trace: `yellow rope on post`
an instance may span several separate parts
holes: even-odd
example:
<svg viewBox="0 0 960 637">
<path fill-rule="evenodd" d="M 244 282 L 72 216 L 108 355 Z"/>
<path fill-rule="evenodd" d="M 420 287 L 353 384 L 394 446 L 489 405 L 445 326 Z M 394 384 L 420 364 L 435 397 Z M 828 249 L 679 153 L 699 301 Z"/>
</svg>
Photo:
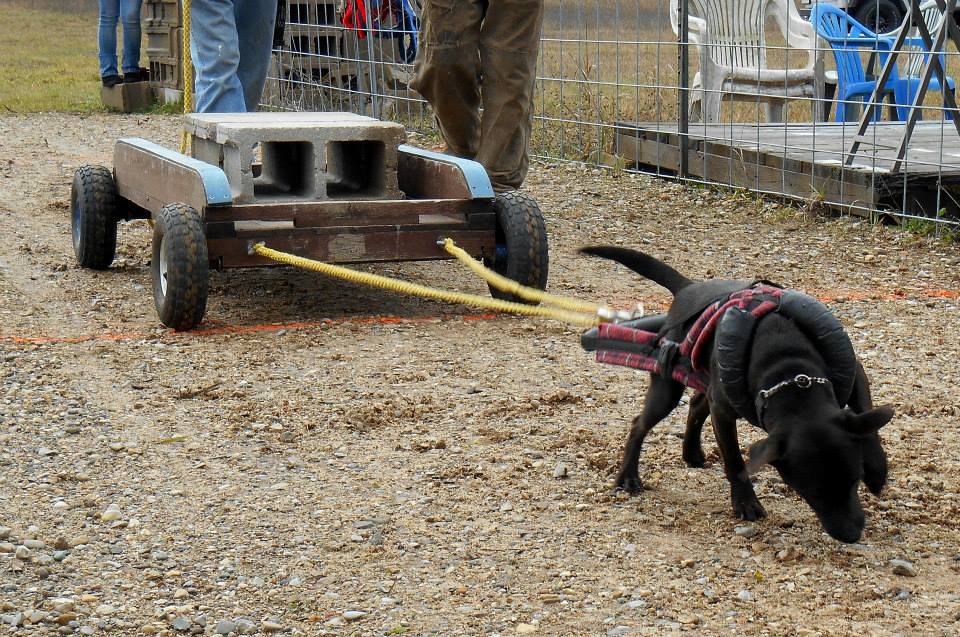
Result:
<svg viewBox="0 0 960 637">
<path fill-rule="evenodd" d="M 183 93 L 183 110 L 185 114 L 193 111 L 193 71 L 190 40 L 191 24 L 191 0 L 182 0 L 183 25 L 182 30 L 182 63 Z M 185 154 L 189 151 L 190 139 L 188 133 L 184 130 L 181 137 L 180 152 Z"/>
<path fill-rule="evenodd" d="M 355 283 L 376 287 L 399 293 L 472 306 L 496 311 L 554 319 L 580 327 L 594 327 L 601 322 L 598 316 L 550 307 L 529 305 L 495 299 L 473 294 L 449 291 L 403 281 L 379 275 L 354 270 L 335 265 L 300 257 L 268 248 L 261 242 L 250 247 L 250 253 L 285 264 L 309 270 Z"/>
<path fill-rule="evenodd" d="M 542 303 L 575 312 L 593 314 L 606 321 L 615 320 L 628 320 L 636 317 L 632 313 L 615 310 L 593 303 L 551 294 L 539 289 L 525 286 L 486 267 L 463 249 L 457 246 L 451 238 L 444 238 L 442 244 L 443 249 L 469 268 L 493 287 L 501 291 L 532 302 Z"/>
</svg>

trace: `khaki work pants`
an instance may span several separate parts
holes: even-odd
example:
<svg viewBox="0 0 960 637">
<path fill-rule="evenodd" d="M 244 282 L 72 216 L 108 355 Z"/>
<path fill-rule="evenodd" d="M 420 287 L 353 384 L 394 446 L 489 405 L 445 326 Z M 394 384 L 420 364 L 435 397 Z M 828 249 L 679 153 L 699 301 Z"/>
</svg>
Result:
<svg viewBox="0 0 960 637">
<path fill-rule="evenodd" d="M 424 0 L 420 53 L 415 64 L 415 79 L 409 84 L 431 104 L 450 153 L 480 162 L 485 168 L 497 192 L 519 188 L 528 170 L 528 146 L 532 125 L 532 106 L 536 67 L 543 13 L 543 0 Z"/>
</svg>

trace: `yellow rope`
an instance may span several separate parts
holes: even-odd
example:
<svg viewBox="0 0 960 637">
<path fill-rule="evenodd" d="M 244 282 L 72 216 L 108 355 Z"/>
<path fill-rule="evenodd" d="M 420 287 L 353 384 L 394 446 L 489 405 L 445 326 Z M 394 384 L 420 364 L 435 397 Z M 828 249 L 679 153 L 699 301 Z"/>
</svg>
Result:
<svg viewBox="0 0 960 637">
<path fill-rule="evenodd" d="M 500 300 L 472 294 L 442 290 L 378 275 L 354 270 L 318 261 L 300 257 L 268 248 L 259 242 L 250 248 L 252 253 L 285 264 L 309 270 L 355 283 L 376 287 L 399 293 L 454 303 L 458 303 L 496 311 L 555 319 L 578 327 L 593 327 L 601 322 L 598 316 L 549 307 L 537 306 Z"/>
<path fill-rule="evenodd" d="M 191 0 L 182 0 L 183 25 L 182 30 L 182 64 L 183 92 L 183 110 L 185 114 L 193 111 L 193 72 L 190 41 L 191 21 Z M 186 154 L 189 148 L 190 140 L 188 133 L 184 130 L 181 137 L 180 152 Z"/>
<path fill-rule="evenodd" d="M 523 285 L 496 272 L 486 267 L 463 249 L 457 246 L 452 239 L 446 237 L 443 241 L 443 248 L 492 286 L 501 291 L 532 302 L 541 303 L 575 312 L 593 314 L 597 315 L 606 320 L 625 320 L 633 317 L 628 313 L 615 311 L 603 306 L 593 303 L 551 294 L 539 289 Z"/>
</svg>

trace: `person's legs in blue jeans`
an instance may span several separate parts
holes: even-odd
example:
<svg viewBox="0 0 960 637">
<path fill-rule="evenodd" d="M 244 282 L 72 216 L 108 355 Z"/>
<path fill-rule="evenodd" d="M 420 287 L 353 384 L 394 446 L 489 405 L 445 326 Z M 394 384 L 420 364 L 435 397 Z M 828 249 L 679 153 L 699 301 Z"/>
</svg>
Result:
<svg viewBox="0 0 960 637">
<path fill-rule="evenodd" d="M 101 77 L 118 75 L 117 60 L 117 23 L 119 15 L 119 6 L 120 0 L 99 0 L 98 46 L 99 50 L 99 68 Z"/>
<path fill-rule="evenodd" d="M 191 57 L 195 71 L 195 100 L 194 111 L 199 112 L 246 112 L 244 94 L 237 72 L 240 61 L 240 52 L 237 30 L 236 2 L 228 0 L 193 0 L 191 7 Z"/>
<path fill-rule="evenodd" d="M 191 19 L 191 56 L 195 69 L 196 86 L 195 111 L 200 112 L 243 112 L 256 110 L 263 88 L 269 63 L 277 4 L 275 0 L 193 0 Z"/>
<path fill-rule="evenodd" d="M 141 0 L 120 0 L 122 31 L 123 55 L 122 72 L 127 73 L 139 73 L 139 67 L 141 47 L 141 25 L 140 20 Z"/>
<path fill-rule="evenodd" d="M 237 9 L 237 21 L 240 50 L 238 77 L 243 89 L 246 110 L 252 112 L 257 110 L 266 79 L 270 60 L 277 7 L 277 0 L 235 0 Z"/>
</svg>

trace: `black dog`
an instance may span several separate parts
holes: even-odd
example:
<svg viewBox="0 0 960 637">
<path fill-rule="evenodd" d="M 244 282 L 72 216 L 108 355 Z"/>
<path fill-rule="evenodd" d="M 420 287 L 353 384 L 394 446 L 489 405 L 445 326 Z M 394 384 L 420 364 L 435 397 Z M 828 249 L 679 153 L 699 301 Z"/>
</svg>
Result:
<svg viewBox="0 0 960 637">
<path fill-rule="evenodd" d="M 701 467 L 705 460 L 700 441 L 703 424 L 709 414 L 731 488 L 731 500 L 736 516 L 753 521 L 766 514 L 755 494 L 749 475 L 769 463 L 812 508 L 829 534 L 842 542 L 857 542 L 866 523 L 856 488 L 861 478 L 872 492 L 878 494 L 886 482 L 887 463 L 878 432 L 894 415 L 890 407 L 873 408 L 866 374 L 849 350 L 855 372 L 845 410 L 835 394 L 824 352 L 792 319 L 775 311 L 760 318 L 749 346 L 743 384 L 750 397 L 754 397 L 768 437 L 750 446 L 749 472 L 741 455 L 735 421 L 741 416 L 719 376 L 717 344 L 713 342 L 709 356 L 710 373 L 707 394 L 697 393 L 691 401 L 683 444 L 683 457 L 688 466 Z M 583 248 L 583 253 L 615 260 L 669 290 L 675 297 L 659 336 L 674 342 L 681 341 L 701 311 L 725 292 L 750 286 L 750 282 L 714 281 L 694 282 L 660 261 L 641 252 L 615 247 Z M 642 413 L 632 423 L 616 487 L 637 494 L 642 488 L 638 470 L 639 454 L 647 433 L 676 407 L 686 387 L 672 378 L 653 373 Z"/>
</svg>

